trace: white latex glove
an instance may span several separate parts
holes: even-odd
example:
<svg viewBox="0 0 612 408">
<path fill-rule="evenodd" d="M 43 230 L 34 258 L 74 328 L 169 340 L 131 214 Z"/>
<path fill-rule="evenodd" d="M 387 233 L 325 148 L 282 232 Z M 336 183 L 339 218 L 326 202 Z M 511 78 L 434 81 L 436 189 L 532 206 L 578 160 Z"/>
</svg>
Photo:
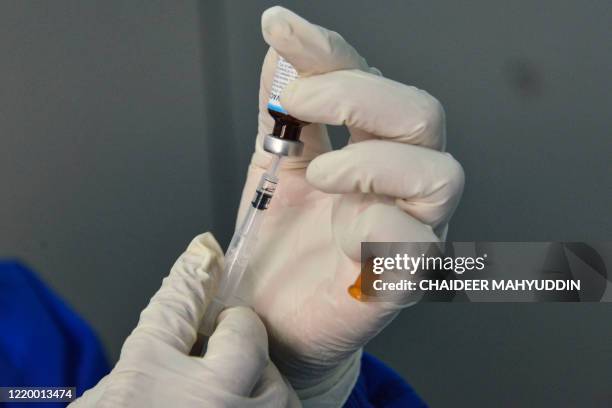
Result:
<svg viewBox="0 0 612 408">
<path fill-rule="evenodd" d="M 206 355 L 202 358 L 188 355 L 193 346 L 205 305 L 210 301 L 212 281 L 218 276 L 222 252 L 212 235 L 208 233 L 196 237 L 183 255 L 179 257 L 168 276 L 141 315 L 138 325 L 123 345 L 120 358 L 113 370 L 94 387 L 69 406 L 74 407 L 147 407 L 195 407 L 277 407 L 300 406 L 295 394 L 269 360 L 266 330 L 258 317 L 251 309 L 240 307 L 228 309 L 220 315 L 216 330 L 210 338 Z"/>
<path fill-rule="evenodd" d="M 252 305 L 268 329 L 272 358 L 283 375 L 289 379 L 304 404 L 340 406 L 348 396 L 358 375 L 360 348 L 383 329 L 411 299 L 404 299 L 396 304 L 360 302 L 346 292 L 359 275 L 361 241 L 398 241 L 431 242 L 441 238 L 463 190 L 464 174 L 459 163 L 443 151 L 445 144 L 444 112 L 439 102 L 426 92 L 382 77 L 379 71 L 370 67 L 340 35 L 310 23 L 286 9 L 274 6 L 262 15 L 263 37 L 270 47 L 263 64 L 259 100 L 259 123 L 256 147 L 248 173 L 238 219 L 244 214 L 260 177 L 270 160 L 270 155 L 262 150 L 262 138 L 271 132 L 273 121 L 266 108 L 278 53 L 290 62 L 302 77 L 287 86 L 281 97 L 281 104 L 292 116 L 314 124 L 303 128 L 301 140 L 306 144 L 302 157 L 285 159 L 279 175 L 280 182 L 261 229 L 258 242 L 240 296 Z M 347 147 L 332 152 L 325 126 L 320 124 L 347 125 L 351 138 Z"/>
</svg>

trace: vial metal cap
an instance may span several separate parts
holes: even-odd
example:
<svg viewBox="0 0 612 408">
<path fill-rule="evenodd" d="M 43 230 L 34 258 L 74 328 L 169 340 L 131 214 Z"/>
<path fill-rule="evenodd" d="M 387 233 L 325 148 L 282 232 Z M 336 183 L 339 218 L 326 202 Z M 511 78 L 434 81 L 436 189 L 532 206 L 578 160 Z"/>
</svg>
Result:
<svg viewBox="0 0 612 408">
<path fill-rule="evenodd" d="M 263 146 L 264 150 L 271 153 L 278 155 L 287 156 L 300 156 L 302 153 L 304 145 L 301 141 L 297 140 L 282 139 L 278 137 L 269 134 L 264 137 Z"/>
</svg>

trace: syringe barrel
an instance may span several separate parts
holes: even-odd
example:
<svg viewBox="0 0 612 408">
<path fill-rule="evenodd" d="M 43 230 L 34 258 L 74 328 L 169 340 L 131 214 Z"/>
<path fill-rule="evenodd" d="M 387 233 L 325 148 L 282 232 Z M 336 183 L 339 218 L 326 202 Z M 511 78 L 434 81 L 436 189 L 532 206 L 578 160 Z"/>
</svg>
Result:
<svg viewBox="0 0 612 408">
<path fill-rule="evenodd" d="M 241 224 L 234 234 L 225 255 L 223 272 L 219 279 L 216 295 L 207 307 L 200 330 L 205 335 L 210 336 L 213 332 L 218 315 L 225 307 L 240 305 L 240 300 L 235 295 L 248 265 L 251 254 L 255 246 L 260 226 L 265 212 L 276 188 L 277 179 L 273 174 L 265 173 L 260 180 L 255 195 Z"/>
<path fill-rule="evenodd" d="M 201 332 L 209 337 L 214 329 L 214 327 L 219 313 L 227 307 L 239 305 L 239 301 L 235 296 L 236 291 L 248 266 L 249 259 L 256 242 L 258 229 L 262 219 L 262 211 L 250 206 L 247 214 L 243 222 L 234 235 L 226 252 L 224 259 L 224 268 L 222 274 L 219 278 L 217 293 L 207 308 L 202 323 Z"/>
</svg>

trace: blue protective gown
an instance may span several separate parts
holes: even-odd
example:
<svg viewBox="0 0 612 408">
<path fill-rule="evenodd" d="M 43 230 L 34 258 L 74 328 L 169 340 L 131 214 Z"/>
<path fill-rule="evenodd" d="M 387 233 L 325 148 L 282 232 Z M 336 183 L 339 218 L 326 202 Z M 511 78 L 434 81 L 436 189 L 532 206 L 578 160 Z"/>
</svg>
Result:
<svg viewBox="0 0 612 408">
<path fill-rule="evenodd" d="M 102 346 L 90 327 L 39 279 L 32 271 L 15 261 L 0 261 L 0 386 L 76 386 L 78 396 L 96 384 L 110 370 Z M 426 406 L 410 386 L 394 372 L 372 356 L 363 354 L 360 378 L 344 407 L 421 407 Z M 28 406 L 38 406 L 47 408 L 64 407 L 66 403 L 44 403 L 36 404 L 14 403 L 0 403 L 0 407 L 15 408 L 24 408 Z"/>
<path fill-rule="evenodd" d="M 105 375 L 109 372 L 109 367 L 100 342 L 86 322 L 74 312 L 31 271 L 18 262 L 6 261 L 0 263 L 0 386 L 52 386 L 61 387 L 74 386 L 77 390 L 77 395 L 81 395 L 83 391 L 93 386 Z M 17 403 L 0 403 L 0 406 L 20 408 L 28 406 L 38 406 L 48 408 L 63 407 L 67 403 L 41 403 L 37 404 Z"/>
</svg>

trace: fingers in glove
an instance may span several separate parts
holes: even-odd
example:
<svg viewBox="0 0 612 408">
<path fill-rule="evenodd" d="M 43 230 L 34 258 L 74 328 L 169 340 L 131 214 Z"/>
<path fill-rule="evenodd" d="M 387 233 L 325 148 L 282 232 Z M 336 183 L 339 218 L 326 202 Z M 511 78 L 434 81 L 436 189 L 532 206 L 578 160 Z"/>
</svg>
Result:
<svg viewBox="0 0 612 408">
<path fill-rule="evenodd" d="M 360 194 L 355 194 L 346 198 L 354 201 L 350 207 L 357 208 L 364 208 L 352 214 L 347 212 L 337 215 L 337 231 L 338 241 L 343 252 L 352 260 L 358 263 L 362 261 L 362 242 L 409 243 L 412 252 L 420 254 L 430 246 L 422 243 L 439 242 L 438 238 L 431 227 L 404 212 L 395 205 L 392 200 L 378 200 L 373 196 L 367 196 Z M 354 303 L 348 301 L 349 297 L 361 300 L 362 292 L 361 273 L 352 268 L 343 268 L 338 270 L 335 279 L 339 284 L 334 288 L 337 292 L 336 297 L 348 303 L 346 307 L 350 308 L 359 307 L 359 313 L 351 314 L 361 321 L 361 326 L 355 321 L 344 322 L 346 331 L 350 332 L 352 327 L 371 327 L 374 331 L 365 337 L 371 339 L 381 328 L 380 323 L 385 315 L 390 319 L 399 308 L 404 307 L 417 300 L 410 291 L 398 292 L 398 296 L 390 298 L 388 302 L 367 302 L 359 306 Z M 388 256 L 387 252 L 393 253 L 394 244 L 370 247 L 371 253 L 364 256 Z M 405 278 L 405 275 L 386 272 L 385 279 L 389 282 L 398 281 Z"/>
<path fill-rule="evenodd" d="M 350 200 L 355 200 L 354 207 L 359 209 L 360 203 L 363 208 L 355 213 L 337 214 L 338 237 L 341 237 L 339 242 L 344 253 L 354 261 L 361 261 L 361 242 L 435 242 L 439 240 L 430 226 L 405 213 L 390 201 L 376 201 L 372 198 L 361 195 L 354 195 L 346 198 Z M 351 221 L 345 223 L 345 219 Z"/>
<path fill-rule="evenodd" d="M 359 69 L 368 70 L 368 65 L 364 58 L 360 56 L 352 46 L 346 42 L 342 36 L 335 32 L 313 24 L 294 13 L 284 8 L 277 6 L 268 9 L 263 13 L 261 21 L 263 37 L 268 44 L 293 65 L 301 76 L 307 76 L 345 69 Z"/>
<path fill-rule="evenodd" d="M 196 339 L 198 329 L 206 306 L 210 299 L 210 295 L 214 281 L 220 272 L 223 253 L 219 245 L 209 232 L 196 237 L 190 244 L 185 253 L 180 256 L 172 268 L 170 274 L 164 280 L 161 287 L 141 314 L 137 327 L 126 341 L 125 349 L 129 348 L 129 343 L 140 343 L 150 341 L 161 341 L 184 354 L 188 354 Z"/>
<path fill-rule="evenodd" d="M 274 364 L 270 361 L 263 372 L 251 395 L 251 401 L 255 406 L 262 407 L 274 406 L 291 408 L 292 407 L 302 407 L 294 390 L 288 382 L 280 373 Z"/>
<path fill-rule="evenodd" d="M 251 309 L 243 307 L 236 307 L 224 310 L 220 315 L 217 326 L 209 340 L 206 353 L 202 360 L 204 365 L 213 372 L 215 380 L 222 384 L 224 389 L 235 395 L 249 396 L 255 385 L 260 379 L 262 372 L 269 362 L 267 333 L 263 324 L 257 315 Z"/>
<path fill-rule="evenodd" d="M 318 189 L 328 193 L 340 194 L 359 193 L 382 195 L 395 198 L 397 206 L 407 213 L 424 223 L 436 228 L 448 221 L 458 203 L 462 193 L 464 182 L 464 173 L 460 164 L 449 154 L 421 147 L 378 140 L 370 140 L 365 142 L 350 144 L 342 149 L 323 154 L 312 161 L 307 170 L 307 180 Z"/>
<path fill-rule="evenodd" d="M 422 90 L 370 73 L 357 70 L 343 70 L 305 78 L 299 78 L 288 85 L 281 97 L 282 106 L 292 115 L 304 121 L 334 125 L 345 125 L 358 131 L 352 132 L 353 141 L 376 138 L 384 138 L 398 142 L 423 146 L 443 151 L 445 144 L 444 110 L 438 100 Z"/>
<path fill-rule="evenodd" d="M 343 69 L 358 69 L 369 70 L 367 62 L 337 33 L 313 24 L 294 13 L 277 5 L 265 11 L 262 15 L 261 25 L 264 39 L 270 46 L 263 65 L 260 86 L 259 105 L 259 135 L 257 143 L 257 153 L 254 157 L 254 164 L 265 168 L 269 161 L 269 155 L 265 153 L 261 147 L 263 135 L 271 132 L 274 122 L 267 112 L 267 103 L 270 93 L 272 80 L 277 64 L 279 54 L 289 61 L 296 69 L 301 76 L 313 75 Z M 324 152 L 331 150 L 331 146 L 325 127 L 315 122 L 302 130 L 301 139 L 304 144 L 304 153 L 299 157 L 290 157 L 285 160 L 283 167 L 288 168 L 303 168 L 311 159 Z"/>
</svg>

